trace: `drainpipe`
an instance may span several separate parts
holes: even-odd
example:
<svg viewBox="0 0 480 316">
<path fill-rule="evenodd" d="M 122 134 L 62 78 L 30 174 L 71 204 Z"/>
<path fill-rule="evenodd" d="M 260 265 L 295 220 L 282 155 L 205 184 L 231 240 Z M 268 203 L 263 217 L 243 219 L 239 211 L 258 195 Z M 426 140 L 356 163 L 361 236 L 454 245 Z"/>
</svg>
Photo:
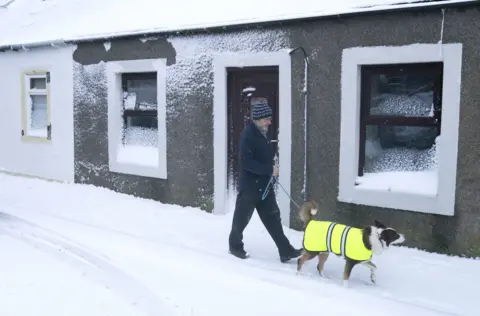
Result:
<svg viewBox="0 0 480 316">
<path fill-rule="evenodd" d="M 307 188 L 307 162 L 308 142 L 307 144 L 308 136 L 308 69 L 309 63 L 307 54 L 303 47 L 300 46 L 293 49 L 289 52 L 290 55 L 298 49 L 302 50 L 304 57 L 304 86 L 302 90 L 304 97 L 304 173 L 303 196 L 305 202 L 309 196 Z"/>
</svg>

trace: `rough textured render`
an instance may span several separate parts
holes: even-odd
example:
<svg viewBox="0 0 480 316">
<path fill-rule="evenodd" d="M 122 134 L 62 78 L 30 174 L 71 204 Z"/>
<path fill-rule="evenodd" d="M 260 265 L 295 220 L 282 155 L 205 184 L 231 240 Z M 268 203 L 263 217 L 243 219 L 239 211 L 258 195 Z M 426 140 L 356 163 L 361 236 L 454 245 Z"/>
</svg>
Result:
<svg viewBox="0 0 480 316">
<path fill-rule="evenodd" d="M 479 77 L 477 66 L 480 61 L 480 40 L 475 32 L 480 26 L 480 12 L 478 8 L 469 9 L 447 9 L 444 18 L 441 9 L 412 13 L 394 13 L 370 16 L 361 16 L 339 19 L 305 23 L 291 30 L 292 46 L 303 46 L 310 56 L 308 106 L 309 113 L 308 140 L 308 177 L 309 198 L 315 198 L 320 204 L 319 218 L 338 221 L 356 225 L 368 225 L 375 219 L 385 222 L 406 234 L 407 245 L 433 251 L 480 256 L 479 240 L 480 224 L 477 207 L 480 203 L 480 162 L 475 158 L 480 148 L 478 137 L 480 132 L 478 122 L 480 112 L 476 104 L 480 96 L 479 91 L 476 87 Z M 444 22 L 443 43 L 463 43 L 463 48 L 460 129 L 455 213 L 453 217 L 383 209 L 337 202 L 340 134 L 340 103 L 341 91 L 340 82 L 342 49 L 351 47 L 391 45 L 409 45 L 415 43 L 438 43 L 441 38 L 442 21 Z M 293 142 L 292 197 L 301 197 L 302 182 L 300 175 L 302 154 L 297 152 L 302 147 Z M 297 95 L 294 99 L 294 139 L 301 140 L 303 109 L 300 105 L 301 97 Z M 298 223 L 297 210 L 292 206 L 292 223 Z M 294 73 L 301 77 L 299 68 Z M 296 228 L 302 228 L 297 224 Z"/>
<path fill-rule="evenodd" d="M 118 191 L 170 203 L 197 206 L 209 211 L 213 208 L 213 76 L 212 61 L 215 55 L 222 52 L 246 52 L 277 51 L 289 47 L 288 36 L 283 30 L 260 29 L 236 33 L 200 35 L 180 37 L 153 37 L 146 39 L 115 40 L 105 46 L 103 42 L 80 44 L 74 54 L 75 68 L 75 95 L 74 99 L 75 115 L 75 177 L 77 182 L 86 183 L 107 187 Z M 147 58 L 167 58 L 167 158 L 168 180 L 163 180 L 110 172 L 108 167 L 107 126 L 107 89 L 105 67 L 105 62 L 116 60 L 144 59 Z"/>
</svg>

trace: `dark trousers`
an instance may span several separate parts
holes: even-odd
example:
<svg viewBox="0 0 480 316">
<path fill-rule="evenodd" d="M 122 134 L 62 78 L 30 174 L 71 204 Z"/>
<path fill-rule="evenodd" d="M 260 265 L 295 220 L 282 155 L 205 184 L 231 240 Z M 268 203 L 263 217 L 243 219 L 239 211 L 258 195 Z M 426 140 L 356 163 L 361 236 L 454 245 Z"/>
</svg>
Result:
<svg viewBox="0 0 480 316">
<path fill-rule="evenodd" d="M 259 217 L 278 248 L 279 254 L 281 256 L 289 255 L 294 249 L 285 235 L 283 229 L 281 222 L 280 211 L 276 201 L 273 189 L 271 189 L 266 198 L 262 200 L 263 191 L 243 190 L 238 193 L 233 217 L 232 226 L 229 238 L 229 243 L 230 249 L 244 249 L 243 238 L 243 233 L 251 218 L 255 209 L 257 210 Z"/>
</svg>

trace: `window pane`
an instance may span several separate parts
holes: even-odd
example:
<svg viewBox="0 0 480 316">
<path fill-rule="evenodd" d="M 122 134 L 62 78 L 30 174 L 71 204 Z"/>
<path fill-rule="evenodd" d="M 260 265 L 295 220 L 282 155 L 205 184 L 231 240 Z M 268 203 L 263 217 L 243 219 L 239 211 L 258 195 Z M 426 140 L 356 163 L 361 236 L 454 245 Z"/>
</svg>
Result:
<svg viewBox="0 0 480 316">
<path fill-rule="evenodd" d="M 158 122 L 156 114 L 154 115 L 156 116 L 131 116 L 127 118 L 127 127 L 130 126 L 134 126 L 148 128 L 157 128 L 158 126 Z"/>
<path fill-rule="evenodd" d="M 365 156 L 364 173 L 377 173 L 399 171 L 428 171 L 436 170 L 437 166 L 437 160 L 435 140 L 438 134 L 438 127 L 400 126 L 375 126 L 369 125 L 366 129 Z"/>
<path fill-rule="evenodd" d="M 141 110 L 152 109 L 157 109 L 157 86 L 156 73 L 148 73 L 146 74 L 130 74 L 124 75 L 124 87 L 125 93 L 124 100 L 126 109 L 137 109 Z"/>
<path fill-rule="evenodd" d="M 44 78 L 34 78 L 30 79 L 30 89 L 46 89 L 46 79 Z"/>
<path fill-rule="evenodd" d="M 158 131 L 157 127 L 158 123 L 156 117 L 127 117 L 127 125 L 125 129 L 125 135 L 124 144 L 130 145 L 149 146 L 157 147 L 158 143 Z"/>
<path fill-rule="evenodd" d="M 411 116 L 434 117 L 434 106 L 435 84 L 436 78 L 433 74 L 418 72 L 400 71 L 393 73 L 387 70 L 383 72 L 379 71 L 369 77 L 370 101 L 370 115 Z"/>
<path fill-rule="evenodd" d="M 30 120 L 28 124 L 28 135 L 33 136 L 47 137 L 48 116 L 47 109 L 47 97 L 44 95 L 30 95 L 30 113 L 29 118 Z"/>
</svg>

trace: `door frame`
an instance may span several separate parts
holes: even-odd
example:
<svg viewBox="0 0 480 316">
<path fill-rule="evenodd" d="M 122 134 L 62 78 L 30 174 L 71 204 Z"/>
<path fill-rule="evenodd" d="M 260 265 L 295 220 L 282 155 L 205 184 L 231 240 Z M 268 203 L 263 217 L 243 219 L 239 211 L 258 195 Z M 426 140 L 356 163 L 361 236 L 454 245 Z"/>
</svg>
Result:
<svg viewBox="0 0 480 316">
<path fill-rule="evenodd" d="M 238 125 L 241 122 L 245 123 L 245 114 L 242 109 L 243 116 L 241 120 L 237 117 L 239 109 L 239 104 L 246 101 L 248 93 L 239 93 L 242 87 L 238 86 L 247 81 L 251 84 L 257 85 L 258 90 L 253 91 L 253 96 L 265 96 L 258 92 L 262 90 L 263 83 L 267 85 L 274 83 L 275 100 L 268 102 L 275 116 L 269 129 L 269 134 L 275 142 L 271 144 L 275 149 L 275 154 L 277 154 L 277 146 L 279 122 L 278 108 L 279 96 L 279 71 L 278 66 L 270 66 L 250 67 L 246 66 L 242 68 L 236 67 L 227 67 L 227 111 L 228 121 L 227 125 L 229 133 L 227 137 L 228 153 L 228 158 L 227 163 L 228 167 L 227 178 L 228 181 L 227 186 L 230 197 L 232 194 L 231 185 L 239 184 L 233 178 L 239 175 L 238 147 L 239 135 L 235 133 L 242 131 L 237 129 L 241 126 L 232 127 L 230 124 Z M 232 149 L 234 149 L 235 160 L 234 164 L 236 168 L 232 168 L 231 161 Z M 230 136 L 234 136 L 232 140 L 236 144 L 232 147 Z M 275 192 L 277 192 L 278 185 L 275 185 Z M 272 95 L 268 95 L 269 100 Z M 232 170 L 235 173 L 231 174 Z"/>
<path fill-rule="evenodd" d="M 227 81 L 227 67 L 246 67 L 279 66 L 279 126 L 281 126 L 278 136 L 280 170 L 278 179 L 280 183 L 287 192 L 279 191 L 277 195 L 277 202 L 280 209 L 283 225 L 290 227 L 290 205 L 291 163 L 291 124 L 292 120 L 291 95 L 291 60 L 289 51 L 248 53 L 229 52 L 216 54 L 213 59 L 214 83 L 213 121 L 214 175 L 214 214 L 227 214 L 229 194 L 227 187 L 228 159 L 228 130 L 227 97 L 228 90 Z"/>
</svg>

